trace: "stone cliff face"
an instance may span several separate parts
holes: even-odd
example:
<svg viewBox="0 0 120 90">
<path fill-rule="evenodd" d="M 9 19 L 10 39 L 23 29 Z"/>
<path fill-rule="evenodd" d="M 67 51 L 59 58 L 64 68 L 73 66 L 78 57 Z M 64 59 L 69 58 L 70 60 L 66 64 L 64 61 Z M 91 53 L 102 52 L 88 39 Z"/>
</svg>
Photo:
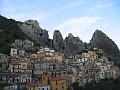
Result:
<svg viewBox="0 0 120 90">
<path fill-rule="evenodd" d="M 99 48 L 103 49 L 104 52 L 110 57 L 116 58 L 120 57 L 120 52 L 117 46 L 114 42 L 114 41 L 111 40 L 106 34 L 99 30 L 96 30 L 94 34 L 93 35 L 92 39 L 90 40 L 89 49 L 95 48 Z"/>
<path fill-rule="evenodd" d="M 44 29 L 42 29 L 39 25 L 39 23 L 35 20 L 29 20 L 24 22 L 20 25 L 20 27 L 25 34 L 32 39 L 38 43 L 42 46 L 44 47 L 45 46 L 51 47 L 56 50 L 55 51 L 67 54 L 77 54 L 81 52 L 88 47 L 88 49 L 97 48 L 102 48 L 105 53 L 106 54 L 110 57 L 112 57 L 116 58 L 120 57 L 120 52 L 116 44 L 105 34 L 101 31 L 97 30 L 95 32 L 93 35 L 92 39 L 90 41 L 89 45 L 82 42 L 79 37 L 75 37 L 70 33 L 65 39 L 64 41 L 62 35 L 59 30 L 55 30 L 54 32 L 53 39 L 49 39 L 48 31 Z"/>
<path fill-rule="evenodd" d="M 59 30 L 55 30 L 53 35 L 53 39 L 49 39 L 48 31 L 44 29 L 42 29 L 39 25 L 39 23 L 35 20 L 29 20 L 27 21 L 26 21 L 20 24 L 20 27 L 25 34 L 33 40 L 38 43 L 42 46 L 44 47 L 45 46 L 51 47 L 51 48 L 55 49 L 55 51 L 67 54 L 73 54 L 80 53 L 83 49 L 83 42 L 78 38 L 80 37 L 75 37 L 71 34 L 67 35 L 69 36 L 67 37 L 66 38 L 64 41 L 62 35 Z"/>
<path fill-rule="evenodd" d="M 66 54 L 77 54 L 81 52 L 89 49 L 98 48 L 103 49 L 104 53 L 105 51 L 105 56 L 106 54 L 110 57 L 115 58 L 120 58 L 120 52 L 116 44 L 105 34 L 102 31 L 98 30 L 97 29 L 93 35 L 92 39 L 91 39 L 89 44 L 87 43 L 83 43 L 80 39 L 79 37 L 75 37 L 71 34 L 67 35 L 69 36 L 64 39 L 66 40 L 63 40 L 62 34 L 57 30 L 54 31 L 54 34 L 53 39 L 49 39 L 48 31 L 44 29 L 42 29 L 39 25 L 39 23 L 35 20 L 29 20 L 24 22 L 20 22 L 10 19 L 8 19 L 2 16 L 0 16 L 0 32 L 1 30 L 0 37 L 0 53 L 8 54 L 9 55 L 10 50 L 10 46 L 13 41 L 17 39 L 23 40 L 27 39 L 25 38 L 32 40 L 36 41 L 34 42 L 39 44 L 38 47 L 40 46 L 44 47 L 47 46 L 51 48 L 57 50 L 55 51 L 60 52 Z"/>
<path fill-rule="evenodd" d="M 58 52 L 63 52 L 63 50 L 62 50 L 64 46 L 63 39 L 62 35 L 59 30 L 55 30 L 53 36 L 53 45 L 54 49 Z"/>
<path fill-rule="evenodd" d="M 84 46 L 82 40 L 81 41 L 79 37 L 74 37 L 70 32 L 67 38 L 66 36 L 64 43 L 65 41 L 65 53 L 68 54 L 77 54 L 83 51 Z"/>
<path fill-rule="evenodd" d="M 49 37 L 48 39 L 49 35 L 48 37 L 48 31 L 44 29 L 42 29 L 39 25 L 39 23 L 35 20 L 30 20 L 23 22 L 20 26 L 20 27 L 25 34 L 32 39 L 41 45 L 46 45 L 48 41 Z"/>
</svg>

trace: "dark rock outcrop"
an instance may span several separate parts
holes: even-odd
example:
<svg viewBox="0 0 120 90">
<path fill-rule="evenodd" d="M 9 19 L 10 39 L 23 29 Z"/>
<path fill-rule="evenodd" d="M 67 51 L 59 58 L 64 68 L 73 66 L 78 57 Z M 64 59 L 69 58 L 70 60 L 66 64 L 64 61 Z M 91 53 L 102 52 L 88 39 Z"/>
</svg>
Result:
<svg viewBox="0 0 120 90">
<path fill-rule="evenodd" d="M 83 43 L 84 47 L 83 52 L 87 52 L 86 53 L 88 52 L 89 44 L 90 43 L 85 42 Z"/>
<path fill-rule="evenodd" d="M 25 34 L 33 40 L 40 44 L 40 45 L 44 46 L 47 44 L 49 37 L 48 39 L 49 35 L 48 37 L 48 31 L 44 29 L 42 29 L 39 25 L 39 23 L 35 20 L 30 20 L 23 22 L 20 26 L 20 27 Z"/>
<path fill-rule="evenodd" d="M 53 45 L 54 49 L 58 52 L 63 52 L 64 45 L 63 40 L 62 34 L 61 34 L 59 30 L 55 30 L 54 32 L 53 39 Z"/>
<path fill-rule="evenodd" d="M 103 50 L 107 55 L 108 56 L 112 58 L 119 58 L 120 56 L 120 52 L 117 46 L 114 42 L 114 41 L 111 40 L 106 34 L 99 30 L 96 30 L 93 35 L 92 39 L 90 40 L 89 49 L 95 48 L 99 48 L 103 49 Z"/>
<path fill-rule="evenodd" d="M 36 45 L 44 47 L 46 47 L 46 46 L 54 49 L 58 52 L 60 52 L 66 54 L 77 54 L 88 49 L 98 48 L 103 49 L 103 50 L 108 57 L 116 58 L 120 58 L 120 52 L 116 44 L 105 34 L 101 31 L 97 29 L 93 35 L 92 39 L 91 39 L 89 44 L 85 43 L 83 45 L 82 39 L 81 41 L 79 37 L 75 37 L 71 34 L 67 35 L 69 36 L 64 39 L 66 40 L 63 40 L 62 34 L 57 30 L 54 31 L 54 34 L 53 39 L 49 39 L 48 31 L 44 29 L 42 29 L 39 25 L 39 23 L 35 20 L 30 20 L 23 22 L 19 22 L 12 19 L 8 19 L 2 16 L 0 16 L 0 50 L 1 53 L 8 54 L 9 56 L 10 48 L 10 44 L 16 39 L 25 40 L 26 38 L 31 40 L 35 41 Z"/>
<path fill-rule="evenodd" d="M 65 54 L 69 54 L 67 55 L 72 54 L 77 54 L 83 51 L 84 47 L 82 40 L 81 41 L 79 37 L 74 37 L 70 32 L 68 36 L 68 37 L 65 38 Z"/>
</svg>

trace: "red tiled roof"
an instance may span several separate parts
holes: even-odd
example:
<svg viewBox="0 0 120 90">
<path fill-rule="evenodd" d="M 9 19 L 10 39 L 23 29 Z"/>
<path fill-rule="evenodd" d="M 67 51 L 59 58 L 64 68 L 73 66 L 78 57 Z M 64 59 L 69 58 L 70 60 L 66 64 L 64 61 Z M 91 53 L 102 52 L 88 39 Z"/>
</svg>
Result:
<svg viewBox="0 0 120 90">
<path fill-rule="evenodd" d="M 51 69 L 53 70 L 49 70 L 49 72 L 54 72 L 61 71 L 63 70 L 57 69 Z"/>
<path fill-rule="evenodd" d="M 5 64 L 9 62 L 4 61 L 0 61 L 0 64 Z"/>
<path fill-rule="evenodd" d="M 56 61 L 54 60 L 42 60 L 44 61 L 40 60 L 42 61 L 36 61 L 31 63 L 54 63 Z"/>
<path fill-rule="evenodd" d="M 0 73 L 0 76 L 13 76 L 11 75 L 16 76 L 20 76 L 20 73 L 15 73 L 11 72 L 13 73 L 7 72 L 3 72 L 5 73 Z"/>
<path fill-rule="evenodd" d="M 32 74 L 32 72 L 21 72 L 21 75 L 28 74 Z"/>
<path fill-rule="evenodd" d="M 20 62 L 10 62 L 10 64 L 15 65 L 20 65 Z"/>
<path fill-rule="evenodd" d="M 39 83 L 29 82 L 31 83 L 27 83 L 26 86 L 29 87 L 39 87 L 50 86 L 45 83 Z"/>
</svg>

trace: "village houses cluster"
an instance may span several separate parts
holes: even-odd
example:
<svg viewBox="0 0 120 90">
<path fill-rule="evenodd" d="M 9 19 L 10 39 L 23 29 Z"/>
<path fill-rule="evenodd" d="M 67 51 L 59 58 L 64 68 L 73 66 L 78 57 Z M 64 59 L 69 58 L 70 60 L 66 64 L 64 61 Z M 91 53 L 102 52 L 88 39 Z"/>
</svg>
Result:
<svg viewBox="0 0 120 90">
<path fill-rule="evenodd" d="M 71 90 L 71 84 L 75 82 L 80 82 L 78 83 L 82 86 L 89 82 L 93 80 L 98 81 L 105 78 L 116 78 L 119 76 L 120 72 L 119 68 L 111 61 L 106 57 L 102 55 L 103 53 L 102 49 L 94 48 L 94 50 L 92 51 L 83 52 L 82 54 L 76 55 L 70 55 L 66 57 L 65 56 L 65 55 L 58 52 L 56 52 L 52 49 L 48 48 L 39 48 L 37 52 L 35 53 L 30 52 L 26 52 L 26 50 L 30 50 L 29 49 L 34 47 L 33 42 L 32 42 L 28 40 L 21 41 L 23 40 L 15 40 L 15 42 L 11 44 L 11 49 L 10 56 L 4 54 L 0 54 L 0 84 L 2 85 L 6 85 L 5 88 L 7 90 L 20 90 L 24 89 L 29 90 Z"/>
</svg>

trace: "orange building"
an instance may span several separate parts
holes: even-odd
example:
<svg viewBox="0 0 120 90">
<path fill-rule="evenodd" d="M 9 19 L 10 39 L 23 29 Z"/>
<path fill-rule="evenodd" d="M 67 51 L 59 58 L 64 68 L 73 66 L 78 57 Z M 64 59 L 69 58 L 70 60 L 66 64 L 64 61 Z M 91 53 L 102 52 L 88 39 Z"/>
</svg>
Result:
<svg viewBox="0 0 120 90">
<path fill-rule="evenodd" d="M 60 77 L 57 77 L 53 78 L 50 80 L 51 86 L 51 90 L 67 90 L 67 77 L 62 77 L 64 76 Z"/>
</svg>

